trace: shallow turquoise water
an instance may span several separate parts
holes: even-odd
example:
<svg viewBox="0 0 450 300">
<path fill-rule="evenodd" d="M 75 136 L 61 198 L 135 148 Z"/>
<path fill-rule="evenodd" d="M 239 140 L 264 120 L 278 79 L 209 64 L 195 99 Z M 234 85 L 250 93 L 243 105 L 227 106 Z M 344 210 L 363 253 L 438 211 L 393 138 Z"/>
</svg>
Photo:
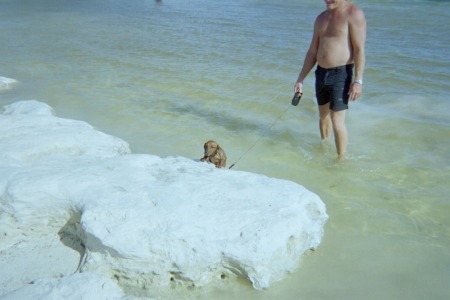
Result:
<svg viewBox="0 0 450 300">
<path fill-rule="evenodd" d="M 201 157 L 203 142 L 213 137 L 226 149 L 230 164 L 237 161 L 235 169 L 265 174 L 298 182 L 319 195 L 326 204 L 330 217 L 322 244 L 317 251 L 303 258 L 298 271 L 265 291 L 255 291 L 244 283 L 226 283 L 222 286 L 189 291 L 178 289 L 170 292 L 178 298 L 221 299 L 447 299 L 450 295 L 448 284 L 450 277 L 450 208 L 449 185 L 450 107 L 448 83 L 450 79 L 449 33 L 450 1 L 354 1 L 365 10 L 368 25 L 367 62 L 363 99 L 352 104 L 346 118 L 350 135 L 349 156 L 345 163 L 336 163 L 334 145 L 320 143 L 312 74 L 307 78 L 305 94 L 299 107 L 290 107 L 293 86 L 311 38 L 311 31 L 315 16 L 324 9 L 323 1 L 214 0 L 206 1 L 121 1 L 117 0 L 71 1 L 24 1 L 0 0 L 0 7 L 0 62 L 0 75 L 20 81 L 13 89 L 0 92 L 0 106 L 18 100 L 37 99 L 54 107 L 58 116 L 84 120 L 103 131 L 120 137 L 129 142 L 133 152 L 170 156 Z"/>
</svg>

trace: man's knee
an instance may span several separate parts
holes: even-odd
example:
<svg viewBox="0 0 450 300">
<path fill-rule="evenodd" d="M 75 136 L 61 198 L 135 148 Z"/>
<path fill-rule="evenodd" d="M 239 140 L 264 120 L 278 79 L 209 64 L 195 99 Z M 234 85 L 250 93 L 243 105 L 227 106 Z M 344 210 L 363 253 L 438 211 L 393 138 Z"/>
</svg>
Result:
<svg viewBox="0 0 450 300">
<path fill-rule="evenodd" d="M 320 116 L 320 122 L 323 123 L 328 123 L 332 124 L 332 118 L 331 120 L 330 115 L 325 115 L 327 116 Z"/>
<path fill-rule="evenodd" d="M 330 119 L 330 113 L 329 106 L 327 105 L 321 105 L 323 106 L 319 106 L 319 117 L 321 121 L 328 120 Z"/>
<path fill-rule="evenodd" d="M 345 122 L 345 110 L 343 111 L 335 111 L 331 113 L 331 118 L 334 130 L 344 130 L 346 129 Z"/>
</svg>

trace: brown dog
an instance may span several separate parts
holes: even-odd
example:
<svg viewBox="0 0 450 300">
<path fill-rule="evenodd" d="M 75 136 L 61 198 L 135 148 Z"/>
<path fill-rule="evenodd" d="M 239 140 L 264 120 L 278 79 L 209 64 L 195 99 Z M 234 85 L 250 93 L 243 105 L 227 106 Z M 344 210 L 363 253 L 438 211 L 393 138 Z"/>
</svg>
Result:
<svg viewBox="0 0 450 300">
<path fill-rule="evenodd" d="M 210 140 L 204 144 L 204 157 L 199 160 L 203 162 L 208 161 L 214 164 L 217 168 L 221 168 L 226 166 L 226 163 L 227 157 L 224 150 L 214 141 Z"/>
</svg>

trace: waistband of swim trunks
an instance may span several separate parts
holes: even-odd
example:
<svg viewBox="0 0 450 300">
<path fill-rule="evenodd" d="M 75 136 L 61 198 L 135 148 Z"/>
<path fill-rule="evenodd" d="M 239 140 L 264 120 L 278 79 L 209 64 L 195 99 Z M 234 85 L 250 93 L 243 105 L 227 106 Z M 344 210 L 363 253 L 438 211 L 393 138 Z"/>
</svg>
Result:
<svg viewBox="0 0 450 300">
<path fill-rule="evenodd" d="M 319 65 L 318 64 L 317 69 L 327 71 L 337 71 L 347 69 L 345 70 L 353 69 L 354 64 L 347 64 L 349 65 L 345 65 L 329 68 L 323 68 Z"/>
</svg>

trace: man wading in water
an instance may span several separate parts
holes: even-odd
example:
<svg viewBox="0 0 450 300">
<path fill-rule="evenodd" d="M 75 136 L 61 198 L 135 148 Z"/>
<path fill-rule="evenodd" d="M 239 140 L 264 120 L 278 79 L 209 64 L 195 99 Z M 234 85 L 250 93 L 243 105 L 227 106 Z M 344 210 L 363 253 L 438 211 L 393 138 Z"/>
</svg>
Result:
<svg viewBox="0 0 450 300">
<path fill-rule="evenodd" d="M 329 138 L 333 128 L 336 147 L 339 161 L 343 158 L 347 148 L 348 140 L 348 135 L 345 123 L 345 112 L 348 107 L 348 99 L 354 101 L 362 95 L 363 76 L 365 64 L 365 54 L 366 22 L 364 12 L 348 0 L 325 0 L 327 9 L 316 18 L 312 40 L 296 83 L 294 87 L 295 92 L 302 93 L 304 79 L 314 66 L 318 64 L 316 71 L 316 96 L 319 108 L 320 122 L 320 131 L 322 140 Z M 354 65 L 355 67 L 355 80 L 352 81 Z"/>
</svg>

